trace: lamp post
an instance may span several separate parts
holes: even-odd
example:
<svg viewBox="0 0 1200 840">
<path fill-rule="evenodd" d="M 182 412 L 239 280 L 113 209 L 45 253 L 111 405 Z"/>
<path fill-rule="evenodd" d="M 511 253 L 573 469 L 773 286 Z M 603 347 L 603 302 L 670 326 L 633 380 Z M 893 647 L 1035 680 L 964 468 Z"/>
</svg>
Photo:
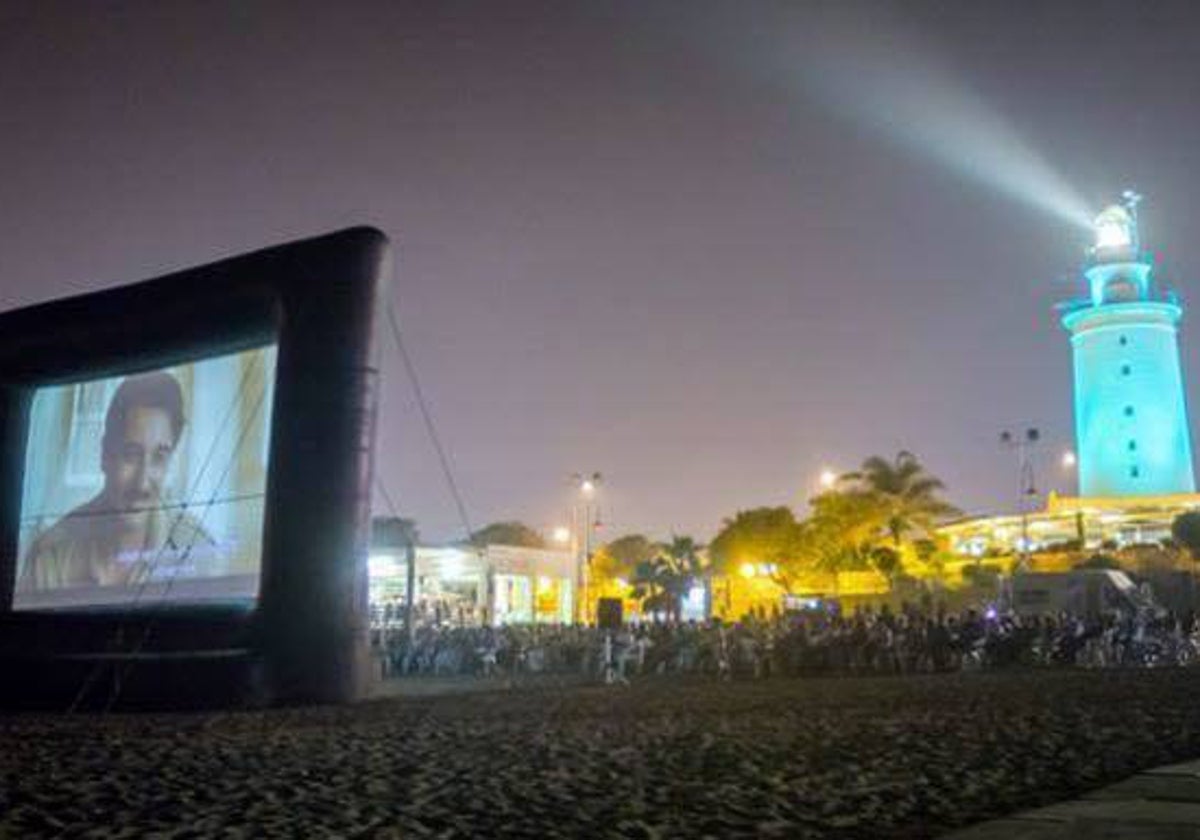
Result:
<svg viewBox="0 0 1200 840">
<path fill-rule="evenodd" d="M 1063 471 L 1066 476 L 1067 486 L 1067 491 L 1069 494 L 1076 485 L 1072 480 L 1077 464 L 1077 458 L 1073 450 L 1065 450 L 1061 456 L 1060 463 Z"/>
<path fill-rule="evenodd" d="M 1021 515 L 1021 548 L 1019 565 L 1022 570 L 1029 566 L 1029 500 L 1036 498 L 1037 494 L 1034 477 L 1031 449 L 1040 439 L 1040 431 L 1035 427 L 1028 427 L 1019 435 L 1007 430 L 1002 431 L 999 437 L 1001 446 L 1015 452 L 1018 460 L 1019 478 L 1019 489 L 1018 502 Z"/>
<path fill-rule="evenodd" d="M 598 472 L 573 474 L 572 479 L 576 489 L 577 497 L 573 510 L 574 533 L 582 537 L 577 544 L 576 566 L 577 618 L 578 623 L 586 623 L 589 617 L 588 600 L 589 602 L 590 566 L 593 550 L 593 532 L 598 520 L 595 498 L 603 476 Z"/>
<path fill-rule="evenodd" d="M 1061 466 L 1066 476 L 1066 494 L 1074 493 L 1079 496 L 1078 459 L 1073 450 L 1068 449 L 1063 452 L 1060 461 Z M 1081 507 L 1077 507 L 1075 514 L 1076 537 L 1081 552 L 1086 541 L 1084 514 Z"/>
</svg>

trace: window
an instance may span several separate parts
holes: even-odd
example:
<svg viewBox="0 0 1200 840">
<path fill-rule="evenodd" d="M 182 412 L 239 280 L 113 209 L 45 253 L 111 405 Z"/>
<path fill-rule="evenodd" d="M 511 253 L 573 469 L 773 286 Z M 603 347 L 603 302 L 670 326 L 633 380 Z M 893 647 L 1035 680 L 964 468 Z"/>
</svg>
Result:
<svg viewBox="0 0 1200 840">
<path fill-rule="evenodd" d="M 1137 450 L 1137 444 L 1135 440 L 1129 440 L 1127 445 L 1127 449 L 1132 452 Z"/>
<path fill-rule="evenodd" d="M 1130 477 L 1135 479 L 1139 477 L 1140 473 L 1138 466 L 1133 466 L 1130 470 Z"/>
<path fill-rule="evenodd" d="M 1134 407 L 1130 405 L 1126 405 L 1124 409 L 1124 415 L 1127 417 L 1134 417 Z"/>
<path fill-rule="evenodd" d="M 1129 376 L 1131 373 L 1131 367 L 1128 363 L 1121 366 L 1121 372 L 1123 376 Z"/>
<path fill-rule="evenodd" d="M 1128 340 L 1126 336 L 1123 335 L 1119 337 L 1119 346 L 1125 346 L 1128 344 Z"/>
<path fill-rule="evenodd" d="M 68 457 L 66 483 L 73 487 L 98 488 L 104 481 L 101 463 L 101 443 L 107 407 L 120 379 L 106 379 L 93 382 L 83 383 L 81 387 L 73 389 L 73 401 L 67 449 Z"/>
</svg>

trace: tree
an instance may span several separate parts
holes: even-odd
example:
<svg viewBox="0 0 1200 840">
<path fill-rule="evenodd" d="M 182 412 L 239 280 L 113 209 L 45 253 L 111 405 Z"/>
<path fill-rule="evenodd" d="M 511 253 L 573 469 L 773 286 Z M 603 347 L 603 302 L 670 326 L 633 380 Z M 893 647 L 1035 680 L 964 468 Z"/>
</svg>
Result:
<svg viewBox="0 0 1200 840">
<path fill-rule="evenodd" d="M 1188 511 L 1175 516 L 1171 526 L 1171 535 L 1175 542 L 1186 549 L 1190 554 L 1193 560 L 1200 562 L 1200 511 Z"/>
<path fill-rule="evenodd" d="M 919 561 L 928 565 L 936 563 L 940 547 L 936 539 L 924 538 L 913 541 L 913 547 L 914 553 Z"/>
<path fill-rule="evenodd" d="M 670 542 L 661 545 L 659 554 L 680 577 L 686 578 L 690 584 L 707 573 L 709 566 L 702 554 L 703 546 L 690 536 L 684 536 L 672 535 Z"/>
<path fill-rule="evenodd" d="M 669 568 L 665 566 L 657 556 L 638 564 L 632 577 L 632 596 L 641 602 L 642 610 L 647 613 L 663 612 L 671 614 L 669 590 L 672 582 Z"/>
<path fill-rule="evenodd" d="M 545 540 L 541 534 L 534 529 L 518 521 L 504 521 L 490 524 L 472 534 L 469 541 L 473 546 L 480 548 L 490 545 L 500 545 L 543 549 L 547 546 Z"/>
<path fill-rule="evenodd" d="M 955 557 L 948 538 L 940 535 L 933 538 L 922 538 L 912 541 L 913 554 L 918 562 L 931 572 L 937 581 L 944 584 L 948 565 Z"/>
<path fill-rule="evenodd" d="M 774 564 L 785 577 L 789 575 L 800 553 L 801 527 L 788 507 L 761 507 L 738 512 L 732 519 L 725 519 L 720 531 L 710 544 L 709 552 L 713 568 L 723 574 L 732 574 L 745 564 Z"/>
<path fill-rule="evenodd" d="M 873 494 L 830 491 L 813 498 L 810 502 L 812 513 L 802 525 L 800 551 L 804 564 L 828 572 L 857 571 L 873 567 L 872 552 L 885 528 L 888 511 L 880 499 Z"/>
<path fill-rule="evenodd" d="M 877 546 L 870 551 L 870 559 L 872 566 L 890 582 L 894 582 L 895 577 L 901 568 L 900 553 L 896 549 L 886 546 Z"/>
<path fill-rule="evenodd" d="M 663 611 L 676 620 L 680 618 L 683 599 L 694 584 L 708 575 L 709 568 L 702 555 L 702 546 L 689 536 L 673 536 L 670 542 L 661 544 L 653 557 L 640 563 L 635 571 L 634 580 L 634 595 L 642 601 L 644 609 L 651 611 Z"/>
<path fill-rule="evenodd" d="M 629 534 L 611 541 L 598 549 L 592 559 L 592 570 L 597 577 L 610 579 L 621 578 L 628 580 L 633 578 L 640 564 L 647 562 L 654 558 L 657 550 L 655 544 L 642 534 Z"/>
<path fill-rule="evenodd" d="M 895 548 L 899 548 L 905 536 L 911 533 L 930 535 L 937 521 L 959 513 L 958 509 L 943 500 L 939 493 L 946 488 L 941 480 L 927 472 L 914 454 L 902 450 L 891 460 L 878 456 L 868 457 L 859 470 L 842 476 L 840 480 L 849 494 L 873 497 L 886 512 L 884 530 Z"/>
</svg>

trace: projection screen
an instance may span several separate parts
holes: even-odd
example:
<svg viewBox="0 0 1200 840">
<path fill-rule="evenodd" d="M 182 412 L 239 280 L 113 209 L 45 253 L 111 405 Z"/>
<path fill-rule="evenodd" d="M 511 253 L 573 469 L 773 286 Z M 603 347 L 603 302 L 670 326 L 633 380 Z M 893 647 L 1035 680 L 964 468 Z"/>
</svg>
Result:
<svg viewBox="0 0 1200 840">
<path fill-rule="evenodd" d="M 21 500 L 18 567 L 13 609 L 131 606 L 186 602 L 243 601 L 258 597 L 276 353 L 273 345 L 146 372 L 37 388 L 32 401 Z"/>
</svg>

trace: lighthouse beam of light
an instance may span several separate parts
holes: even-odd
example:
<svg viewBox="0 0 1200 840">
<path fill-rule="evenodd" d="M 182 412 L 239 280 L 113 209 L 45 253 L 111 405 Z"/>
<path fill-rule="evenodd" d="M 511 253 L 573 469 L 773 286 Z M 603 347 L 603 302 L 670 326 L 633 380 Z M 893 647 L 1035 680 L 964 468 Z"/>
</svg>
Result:
<svg viewBox="0 0 1200 840">
<path fill-rule="evenodd" d="M 840 28 L 832 37 L 807 40 L 800 63 L 807 88 L 829 107 L 884 135 L 897 144 L 942 163 L 963 176 L 1088 231 L 1093 217 L 1086 200 L 996 112 L 951 74 L 925 57 L 930 53 L 892 31 L 887 41 L 867 41 Z"/>
</svg>

